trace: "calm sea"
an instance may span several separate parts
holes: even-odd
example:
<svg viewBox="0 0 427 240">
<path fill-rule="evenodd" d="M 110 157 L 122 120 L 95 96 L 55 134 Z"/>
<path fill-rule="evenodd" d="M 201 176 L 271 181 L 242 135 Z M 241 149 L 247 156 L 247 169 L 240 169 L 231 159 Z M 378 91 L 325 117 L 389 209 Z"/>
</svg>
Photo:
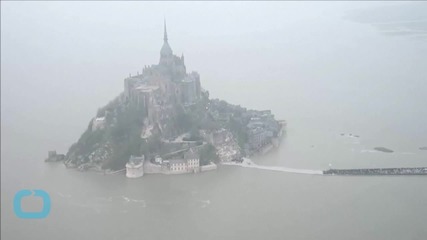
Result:
<svg viewBox="0 0 427 240">
<path fill-rule="evenodd" d="M 3 98 L 4 86 L 19 80 L 2 74 L 1 189 L 1 238 L 6 240 L 37 239 L 230 239 L 379 239 L 384 240 L 427 239 L 427 178 L 422 176 L 330 176 L 295 174 L 229 166 L 222 166 L 216 171 L 192 175 L 167 176 L 159 175 L 146 175 L 139 179 L 127 179 L 123 174 L 107 175 L 66 170 L 62 164 L 47 164 L 42 161 L 52 147 L 63 153 L 81 133 L 98 106 L 91 106 L 91 111 L 83 111 L 85 104 L 59 106 L 51 113 L 38 115 L 22 109 L 30 109 L 33 101 L 37 107 L 37 93 L 30 98 L 14 88 L 14 94 L 26 104 L 13 105 L 12 100 Z M 427 67 L 427 39 L 406 35 L 390 36 L 381 32 L 373 25 L 343 19 L 343 13 L 322 15 L 297 24 L 287 23 L 282 28 L 240 36 L 236 35 L 212 45 L 205 39 L 210 47 L 186 55 L 187 67 L 200 71 L 203 86 L 215 97 L 255 109 L 271 109 L 278 119 L 286 119 L 288 123 L 285 136 L 279 148 L 264 156 L 253 159 L 257 164 L 309 169 L 343 168 L 380 167 L 406 167 L 427 166 L 427 152 L 418 148 L 427 145 Z M 43 189 L 51 195 L 52 208 L 48 218 L 38 220 L 18 219 L 11 210 L 14 193 L 22 189 Z M 52 99 L 62 94 L 72 99 L 73 93 L 79 91 L 77 87 L 72 90 L 58 88 Z M 394 153 L 374 152 L 373 147 L 389 147 Z M 27 209 L 37 209 L 41 202 L 27 201 Z M 88 81 L 86 87 L 103 87 Z M 89 98 L 75 101 L 90 103 Z M 72 88 L 72 83 L 68 83 L 65 88 Z M 348 137 L 349 133 L 360 137 Z"/>
</svg>

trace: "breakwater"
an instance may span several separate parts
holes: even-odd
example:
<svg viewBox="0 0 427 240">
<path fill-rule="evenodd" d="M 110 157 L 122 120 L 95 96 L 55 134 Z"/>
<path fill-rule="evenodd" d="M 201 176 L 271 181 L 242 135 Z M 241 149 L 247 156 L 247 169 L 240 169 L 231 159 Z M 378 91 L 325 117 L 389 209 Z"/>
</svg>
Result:
<svg viewBox="0 0 427 240">
<path fill-rule="evenodd" d="M 360 169 L 331 169 L 323 171 L 324 176 L 325 175 L 427 175 L 427 167 L 418 167 L 414 168 L 382 168 Z"/>
</svg>

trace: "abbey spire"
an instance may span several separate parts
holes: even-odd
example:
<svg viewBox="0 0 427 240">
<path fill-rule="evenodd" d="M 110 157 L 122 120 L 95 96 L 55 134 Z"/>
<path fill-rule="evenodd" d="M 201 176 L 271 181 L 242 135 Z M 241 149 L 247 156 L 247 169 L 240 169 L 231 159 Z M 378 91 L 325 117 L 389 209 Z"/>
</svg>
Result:
<svg viewBox="0 0 427 240">
<path fill-rule="evenodd" d="M 160 59 L 159 64 L 158 66 L 165 75 L 169 76 L 171 80 L 176 81 L 181 81 L 186 75 L 186 68 L 184 63 L 184 59 L 183 55 L 180 57 L 174 55 L 172 50 L 169 44 L 168 39 L 167 31 L 166 20 L 164 20 L 164 34 L 163 41 L 164 39 L 163 45 L 160 51 Z"/>
<path fill-rule="evenodd" d="M 164 18 L 164 42 L 167 42 L 168 41 L 167 32 L 166 24 L 166 20 Z"/>
<path fill-rule="evenodd" d="M 165 63 L 170 64 L 173 58 L 173 53 L 171 47 L 169 46 L 167 34 L 166 24 L 166 20 L 164 20 L 164 42 L 160 52 L 160 63 Z"/>
</svg>

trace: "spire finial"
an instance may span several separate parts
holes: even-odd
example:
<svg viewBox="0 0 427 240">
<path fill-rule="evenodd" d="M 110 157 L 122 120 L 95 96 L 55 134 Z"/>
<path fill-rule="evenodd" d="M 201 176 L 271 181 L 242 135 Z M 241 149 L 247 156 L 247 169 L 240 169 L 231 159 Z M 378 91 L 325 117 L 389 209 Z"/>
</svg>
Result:
<svg viewBox="0 0 427 240">
<path fill-rule="evenodd" d="M 166 24 L 166 20 L 164 17 L 164 41 L 167 42 L 168 40 L 167 33 Z"/>
</svg>

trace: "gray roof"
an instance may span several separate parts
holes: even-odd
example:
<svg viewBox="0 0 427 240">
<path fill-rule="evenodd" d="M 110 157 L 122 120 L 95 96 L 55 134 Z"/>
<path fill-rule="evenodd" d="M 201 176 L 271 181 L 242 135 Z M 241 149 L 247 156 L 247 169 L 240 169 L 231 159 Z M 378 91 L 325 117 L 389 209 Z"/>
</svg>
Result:
<svg viewBox="0 0 427 240">
<path fill-rule="evenodd" d="M 169 163 L 172 164 L 184 164 L 187 162 L 183 159 L 169 159 Z"/>
</svg>

